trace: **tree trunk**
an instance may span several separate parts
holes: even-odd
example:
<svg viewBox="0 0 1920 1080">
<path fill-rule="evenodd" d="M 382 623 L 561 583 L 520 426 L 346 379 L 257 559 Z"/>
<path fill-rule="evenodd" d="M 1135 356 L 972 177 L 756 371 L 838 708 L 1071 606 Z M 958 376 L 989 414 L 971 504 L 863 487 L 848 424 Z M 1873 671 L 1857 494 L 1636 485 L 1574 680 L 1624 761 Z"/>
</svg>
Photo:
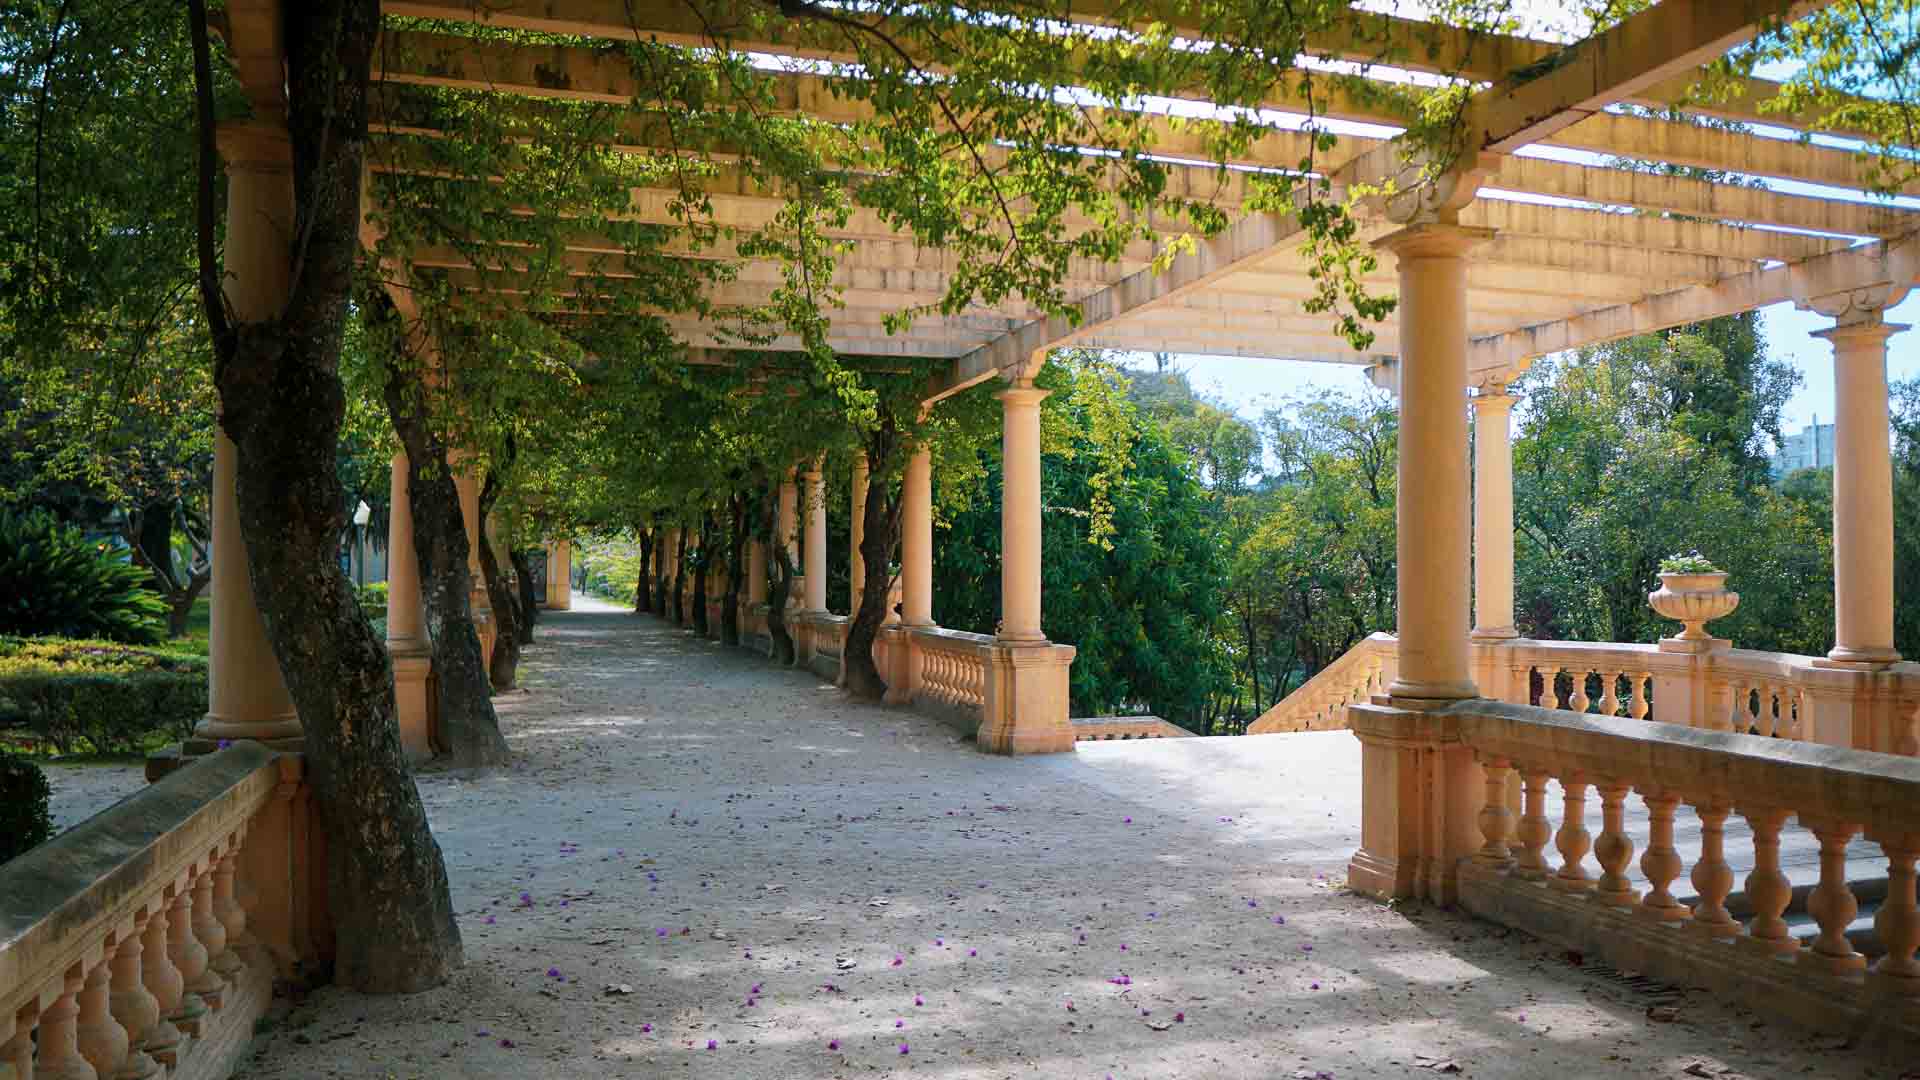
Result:
<svg viewBox="0 0 1920 1080">
<path fill-rule="evenodd" d="M 701 516 L 698 536 L 699 542 L 699 556 L 693 567 L 691 624 L 696 634 L 704 638 L 709 632 L 709 619 L 707 607 L 708 564 L 711 553 L 711 512 L 703 511 Z"/>
<path fill-rule="evenodd" d="M 213 255 L 213 89 L 203 3 L 194 0 L 192 13 L 200 148 L 198 239 L 203 309 L 213 332 L 222 429 L 236 443 L 238 508 L 254 597 L 305 733 L 305 761 L 327 847 L 328 908 L 336 926 L 335 978 L 362 992 L 415 992 L 441 984 L 462 962 L 461 936 L 453 915 L 444 863 L 402 753 L 394 704 L 393 678 L 384 643 L 376 637 L 335 557 L 346 505 L 335 463 L 346 396 L 338 373 L 343 331 L 360 243 L 360 188 L 367 135 L 367 87 L 381 16 L 376 0 L 329 0 L 284 8 L 285 73 L 298 223 L 303 255 L 285 308 L 256 322 L 230 324 Z"/>
<path fill-rule="evenodd" d="M 768 632 L 771 645 L 771 660 L 783 666 L 793 666 L 797 661 L 797 647 L 786 625 L 785 617 L 793 574 L 793 567 L 788 549 L 777 534 L 777 499 L 769 497 L 764 500 L 771 562 L 774 572 L 770 577 L 768 589 Z"/>
<path fill-rule="evenodd" d="M 477 553 L 498 629 L 494 649 L 489 661 L 489 683 L 494 692 L 510 690 L 516 685 L 518 660 L 521 652 L 522 630 L 525 621 L 516 592 L 505 579 L 483 523 L 480 530 Z M 501 491 L 497 471 L 489 469 L 479 500 L 478 521 L 485 523 Z"/>
<path fill-rule="evenodd" d="M 439 724 L 445 751 L 456 768 L 502 764 L 509 756 L 491 701 L 491 685 L 470 609 L 469 541 L 444 443 L 416 406 L 426 398 L 421 375 L 389 358 L 385 393 L 392 422 L 409 459 L 409 501 L 413 517 L 415 554 L 419 562 L 424 611 L 432 643 L 434 672 L 438 681 Z M 367 310 L 393 310 L 383 295 L 369 299 Z"/>
<path fill-rule="evenodd" d="M 513 569 L 519 598 L 519 603 L 516 614 L 519 621 L 520 639 L 521 644 L 531 644 L 534 639 L 533 627 L 537 620 L 538 600 L 534 589 L 530 563 L 526 551 L 509 549 L 508 558 Z"/>
<path fill-rule="evenodd" d="M 863 512 L 863 534 L 860 548 L 865 574 L 860 605 L 848 627 L 843 652 L 846 688 L 854 698 L 879 702 L 888 688 L 874 660 L 873 646 L 885 618 L 892 585 L 890 566 L 895 556 L 903 498 L 891 494 L 887 471 L 901 448 L 897 429 L 890 414 L 883 410 L 879 427 L 868 436 L 866 451 L 870 476 Z"/>
<path fill-rule="evenodd" d="M 735 492 L 730 499 L 731 524 L 729 542 L 727 546 L 727 587 L 723 600 L 721 615 L 721 640 L 724 645 L 739 646 L 741 642 L 739 612 L 743 571 L 743 554 L 748 544 L 747 531 L 747 500 L 744 492 Z"/>
<path fill-rule="evenodd" d="M 673 621 L 676 626 L 688 626 L 686 604 L 685 583 L 688 559 L 685 532 L 682 530 L 671 586 L 671 592 Z"/>
<path fill-rule="evenodd" d="M 193 608 L 198 598 L 211 579 L 211 573 L 210 569 L 192 572 L 185 588 L 172 594 L 168 599 L 168 638 L 178 639 L 186 635 Z"/>
<path fill-rule="evenodd" d="M 655 545 L 653 529 L 642 529 L 639 533 L 639 540 L 641 551 L 640 565 L 636 583 L 635 606 L 636 615 L 652 611 L 652 593 L 650 576 L 653 572 L 653 560 Z"/>
</svg>

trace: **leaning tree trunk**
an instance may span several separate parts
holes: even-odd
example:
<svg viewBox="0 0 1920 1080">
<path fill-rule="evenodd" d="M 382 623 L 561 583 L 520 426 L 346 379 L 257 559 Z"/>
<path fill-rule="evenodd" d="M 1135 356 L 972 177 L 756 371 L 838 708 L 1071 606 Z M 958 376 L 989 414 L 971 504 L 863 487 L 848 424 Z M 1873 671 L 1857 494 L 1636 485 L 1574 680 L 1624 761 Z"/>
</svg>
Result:
<svg viewBox="0 0 1920 1080">
<path fill-rule="evenodd" d="M 389 359 L 385 391 L 390 417 L 409 460 L 409 503 L 413 516 L 415 553 L 419 561 L 424 610 L 432 643 L 432 664 L 438 683 L 438 717 L 443 749 L 456 767 L 502 764 L 509 755 L 491 700 L 491 684 L 470 609 L 469 541 L 444 443 L 420 411 L 426 389 L 419 374 Z M 370 310 L 382 307 L 383 295 L 368 302 Z"/>
<path fill-rule="evenodd" d="M 711 541 L 712 523 L 711 513 L 703 510 L 699 531 L 699 558 L 694 568 L 692 588 L 692 627 L 700 637 L 707 637 L 711 629 L 707 604 L 707 593 L 710 574 L 710 562 L 713 554 Z"/>
<path fill-rule="evenodd" d="M 479 531 L 477 554 L 498 630 L 492 655 L 489 661 L 489 678 L 491 689 L 497 692 L 513 689 L 517 679 L 517 666 L 521 651 L 522 629 L 525 621 L 516 592 L 506 581 L 483 524 Z M 498 472 L 489 470 L 479 498 L 478 521 L 485 523 L 500 494 Z"/>
<path fill-rule="evenodd" d="M 727 548 L 727 587 L 723 600 L 721 615 L 721 640 L 724 645 L 737 646 L 741 644 L 739 610 L 743 569 L 743 554 L 748 544 L 747 531 L 748 518 L 745 493 L 737 492 L 730 498 L 731 525 L 729 530 L 730 536 Z"/>
<path fill-rule="evenodd" d="M 520 644 L 531 644 L 534 639 L 533 627 L 537 620 L 538 598 L 534 589 L 530 563 L 526 551 L 508 548 L 508 560 L 513 569 L 519 602 L 516 612 Z"/>
<path fill-rule="evenodd" d="M 371 58 L 382 25 L 376 0 L 328 0 L 284 7 L 286 110 L 302 257 L 283 310 L 240 313 L 253 321 L 231 324 L 215 257 L 213 83 L 203 1 L 191 0 L 200 163 L 197 232 L 202 307 L 215 343 L 215 383 L 221 399 L 220 427 L 236 446 L 238 510 L 252 588 L 272 647 L 305 732 L 304 755 L 327 851 L 327 903 L 336 928 L 335 978 L 362 992 L 417 992 L 443 983 L 463 961 L 460 933 L 452 911 L 444 862 L 401 750 L 390 662 L 335 557 L 347 501 L 335 467 L 345 403 L 339 363 L 359 241 Z"/>
<path fill-rule="evenodd" d="M 771 660 L 783 666 L 794 666 L 798 661 L 797 645 L 787 627 L 785 616 L 793 576 L 793 566 L 786 545 L 780 542 L 777 533 L 777 500 L 770 498 L 764 500 L 768 535 L 775 538 L 768 544 L 772 554 L 771 564 L 774 569 L 768 584 L 768 632 L 771 645 Z"/>
<path fill-rule="evenodd" d="M 635 615 L 652 611 L 651 581 L 650 576 L 653 572 L 653 558 L 655 547 L 655 541 L 652 529 L 641 529 L 638 537 L 641 551 L 639 571 L 636 582 L 635 607 Z"/>
<path fill-rule="evenodd" d="M 873 648 L 879 629 L 884 621 L 892 585 L 890 570 L 896 548 L 903 498 L 890 494 L 887 472 L 899 450 L 899 436 L 890 415 L 883 411 L 880 426 L 866 439 L 870 481 L 863 511 L 863 533 L 860 550 L 865 572 L 861 602 L 848 628 L 842 652 L 846 686 L 853 697 L 879 702 L 888 688 L 874 660 Z"/>
</svg>

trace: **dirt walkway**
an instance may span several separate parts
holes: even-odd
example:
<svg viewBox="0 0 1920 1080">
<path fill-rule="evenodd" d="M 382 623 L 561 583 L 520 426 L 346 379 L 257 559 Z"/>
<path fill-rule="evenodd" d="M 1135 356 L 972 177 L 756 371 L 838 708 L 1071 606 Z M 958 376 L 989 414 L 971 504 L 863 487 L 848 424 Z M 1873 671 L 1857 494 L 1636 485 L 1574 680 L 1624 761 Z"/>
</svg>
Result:
<svg viewBox="0 0 1920 1080">
<path fill-rule="evenodd" d="M 1359 781 L 1348 734 L 1088 745 L 1072 756 L 1016 760 L 983 756 L 934 722 L 910 713 L 854 705 L 822 682 L 630 614 L 583 611 L 548 618 L 525 662 L 529 693 L 506 700 L 502 713 L 520 765 L 491 777 L 420 777 L 451 872 L 470 963 L 448 987 L 406 999 L 376 999 L 322 989 L 264 1039 L 253 1077 L 610 1077 L 785 1078 L 916 1074 L 952 1078 L 1357 1078 L 1431 1075 L 1448 1061 L 1479 1077 L 1893 1076 L 1819 1049 L 1810 1037 L 1688 994 L 1674 1023 L 1650 1022 L 1647 998 L 1522 936 L 1436 910 L 1390 910 L 1337 886 L 1356 826 L 1326 793 Z"/>
</svg>

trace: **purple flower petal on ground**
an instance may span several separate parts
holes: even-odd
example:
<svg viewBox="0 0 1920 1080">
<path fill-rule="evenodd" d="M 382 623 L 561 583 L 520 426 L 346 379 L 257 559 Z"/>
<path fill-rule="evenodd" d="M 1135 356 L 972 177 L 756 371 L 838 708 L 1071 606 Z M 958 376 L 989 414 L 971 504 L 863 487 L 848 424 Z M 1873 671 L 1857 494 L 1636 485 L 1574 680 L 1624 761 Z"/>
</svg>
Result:
<svg viewBox="0 0 1920 1080">
<path fill-rule="evenodd" d="M 1128 951 L 1128 947 L 1126 943 L 1119 944 L 1119 951 Z"/>
<path fill-rule="evenodd" d="M 496 925 L 496 918 L 492 915 L 488 915 L 485 920 L 485 925 Z"/>
<path fill-rule="evenodd" d="M 904 1019 L 896 1019 L 895 1026 L 896 1029 L 904 1028 L 905 1024 Z"/>
<path fill-rule="evenodd" d="M 893 959 L 891 967 L 892 966 L 898 967 L 903 965 L 904 961 L 903 957 L 896 955 Z"/>
<path fill-rule="evenodd" d="M 1313 948 L 1312 944 L 1304 943 L 1300 947 L 1302 952 L 1311 952 Z"/>
<path fill-rule="evenodd" d="M 763 984 L 759 983 L 754 983 L 750 990 L 750 995 L 758 995 L 762 993 L 762 988 Z"/>
<path fill-rule="evenodd" d="M 710 1051 L 717 1050 L 718 1046 L 717 1040 L 711 1039 L 707 1041 L 707 1049 Z"/>
<path fill-rule="evenodd" d="M 486 1037 L 490 1036 L 490 1030 L 485 1029 L 481 1029 L 475 1032 L 476 1037 Z"/>
<path fill-rule="evenodd" d="M 654 1028 L 650 1023 L 643 1023 L 640 1028 L 640 1031 L 644 1034 L 650 1034 Z"/>
<path fill-rule="evenodd" d="M 977 950 L 973 949 L 969 949 L 968 953 L 969 957 L 977 957 Z"/>
<path fill-rule="evenodd" d="M 499 1040 L 499 1046 L 508 1049 L 512 1049 L 515 1047 L 515 1043 L 509 1038 L 503 1038 Z"/>
<path fill-rule="evenodd" d="M 908 1055 L 910 1051 L 909 1045 L 906 1043 L 899 1044 L 899 1053 L 902 1055 Z"/>
<path fill-rule="evenodd" d="M 1314 982 L 1310 984 L 1310 990 L 1317 990 L 1320 988 L 1320 984 L 1318 982 Z"/>
<path fill-rule="evenodd" d="M 914 1006 L 923 1006 L 924 1002 L 922 997 L 920 995 L 916 995 L 914 999 Z"/>
<path fill-rule="evenodd" d="M 1123 819 L 1123 824 L 1132 824 L 1132 819 L 1129 815 Z"/>
<path fill-rule="evenodd" d="M 942 939 L 937 938 L 933 941 L 936 947 L 944 947 L 944 943 Z"/>
<path fill-rule="evenodd" d="M 1278 925 L 1284 925 L 1285 921 L 1284 916 L 1275 915 L 1273 919 L 1273 922 Z"/>
<path fill-rule="evenodd" d="M 831 1051 L 838 1051 L 840 1047 L 840 1042 L 836 1039 L 829 1041 L 827 1048 Z"/>
<path fill-rule="evenodd" d="M 1185 1023 L 1185 1017 L 1184 1012 L 1177 1012 L 1174 1018 L 1176 1023 Z"/>
<path fill-rule="evenodd" d="M 1258 904 L 1257 900 L 1253 899 L 1248 899 L 1247 903 L 1248 903 L 1249 908 L 1257 908 Z"/>
<path fill-rule="evenodd" d="M 553 978 L 558 978 L 561 976 L 561 972 L 555 967 L 550 967 L 547 971 L 547 976 Z"/>
<path fill-rule="evenodd" d="M 664 928 L 659 928 L 655 931 L 658 938 L 666 938 L 668 935 L 668 931 Z"/>
</svg>

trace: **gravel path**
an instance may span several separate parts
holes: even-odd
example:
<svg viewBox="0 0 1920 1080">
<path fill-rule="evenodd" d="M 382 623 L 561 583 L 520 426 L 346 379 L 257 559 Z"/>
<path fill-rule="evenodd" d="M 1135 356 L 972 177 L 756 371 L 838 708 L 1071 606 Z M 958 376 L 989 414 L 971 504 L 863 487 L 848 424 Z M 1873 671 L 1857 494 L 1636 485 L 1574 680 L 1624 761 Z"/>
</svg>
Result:
<svg viewBox="0 0 1920 1080">
<path fill-rule="evenodd" d="M 313 994 L 263 1039 L 250 1077 L 787 1078 L 918 1074 L 946 1078 L 1359 1078 L 1433 1075 L 1447 1061 L 1475 1077 L 1876 1076 L 1871 1066 L 1820 1052 L 1808 1036 L 1690 994 L 1670 1024 L 1646 1019 L 1647 1001 L 1520 935 L 1435 909 L 1388 909 L 1338 886 L 1358 825 L 1330 793 L 1358 783 L 1358 755 L 1345 732 L 1100 744 L 1048 759 L 991 758 L 915 713 L 854 705 L 831 686 L 641 617 L 581 607 L 546 619 L 522 669 L 530 692 L 502 699 L 503 724 L 521 760 L 498 775 L 419 777 L 451 872 L 469 964 L 447 987 L 406 998 L 367 998 L 329 987 Z"/>
</svg>

